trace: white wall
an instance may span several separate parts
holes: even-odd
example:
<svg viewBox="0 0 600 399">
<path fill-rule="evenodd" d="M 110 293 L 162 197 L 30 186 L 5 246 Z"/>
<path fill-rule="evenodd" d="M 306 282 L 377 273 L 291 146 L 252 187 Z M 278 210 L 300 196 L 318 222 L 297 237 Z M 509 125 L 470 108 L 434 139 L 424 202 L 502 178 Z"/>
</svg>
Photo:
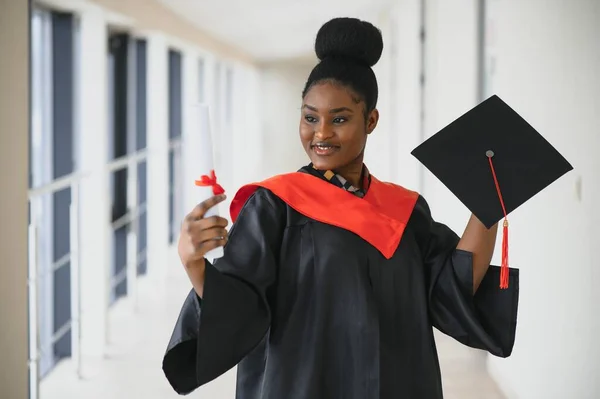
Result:
<svg viewBox="0 0 600 399">
<path fill-rule="evenodd" d="M 422 92 L 420 77 L 422 68 L 420 31 L 421 25 L 420 19 L 421 9 L 420 0 L 403 0 L 397 2 L 396 6 L 390 15 L 391 23 L 388 37 L 384 37 L 384 54 L 389 52 L 392 59 L 390 63 L 391 74 L 388 82 L 380 81 L 380 89 L 383 93 L 382 104 L 388 98 L 391 103 L 389 110 L 391 119 L 390 130 L 391 143 L 389 147 L 391 152 L 390 173 L 390 179 L 396 183 L 412 190 L 421 191 L 423 186 L 420 177 L 421 165 L 410 153 L 421 141 L 421 131 L 423 127 L 420 116 L 422 108 L 421 100 Z M 385 95 L 386 89 L 391 93 L 389 97 Z"/>
<path fill-rule="evenodd" d="M 426 5 L 425 96 L 425 114 L 424 139 L 428 138 L 476 104 L 476 16 L 475 0 L 459 0 L 452 2 L 437 0 L 427 0 Z M 458 233 L 463 231 L 470 213 L 451 192 L 430 173 L 425 171 L 422 192 L 428 201 L 434 217 L 447 224 Z"/>
<path fill-rule="evenodd" d="M 299 133 L 300 110 L 302 102 L 301 94 L 311 69 L 315 65 L 289 62 L 291 63 L 275 63 L 263 65 L 260 70 L 260 92 L 254 101 L 258 103 L 261 118 L 262 144 L 264 151 L 264 156 L 261 161 L 262 167 L 262 176 L 267 177 L 275 174 L 292 172 L 309 163 L 308 158 L 300 142 Z"/>
<path fill-rule="evenodd" d="M 382 33 L 384 44 L 383 52 L 379 61 L 373 68 L 378 82 L 378 100 L 377 107 L 380 113 L 380 117 L 377 128 L 369 135 L 365 152 L 364 161 L 372 174 L 381 180 L 388 181 L 392 179 L 392 152 L 395 146 L 392 143 L 396 135 L 392 134 L 394 119 L 393 111 L 394 107 L 393 97 L 396 89 L 393 79 L 397 75 L 393 69 L 395 60 L 391 48 L 391 44 L 394 40 L 391 34 L 392 30 L 392 13 L 383 13 L 376 19 L 368 21 L 372 23 L 380 29 Z"/>
<path fill-rule="evenodd" d="M 524 117 L 570 160 L 576 169 L 514 213 L 512 224 L 511 257 L 521 270 L 521 297 L 518 333 L 514 357 L 506 361 L 490 359 L 489 363 L 495 375 L 516 393 L 518 398 L 573 398 L 590 399 L 600 397 L 600 357 L 598 340 L 600 319 L 598 286 L 599 280 L 597 257 L 592 251 L 600 244 L 598 229 L 598 192 L 600 185 L 600 165 L 598 161 L 600 117 L 600 45 L 600 3 L 595 0 L 560 1 L 534 0 L 526 2 L 510 1 L 490 1 L 489 18 L 493 24 L 496 40 L 489 45 L 496 58 L 491 88 L 523 113 Z M 581 199 L 575 192 L 581 178 Z"/>
<path fill-rule="evenodd" d="M 599 128 L 600 92 L 600 48 L 597 41 L 600 36 L 600 3 L 594 0 L 562 1 L 507 1 L 490 0 L 488 14 L 493 40 L 487 43 L 489 53 L 496 57 L 490 88 L 515 108 L 574 164 L 575 170 L 545 190 L 511 215 L 511 266 L 521 268 L 520 307 L 515 348 L 512 357 L 506 360 L 489 357 L 488 363 L 494 376 L 510 398 L 529 399 L 600 398 L 600 359 L 597 338 L 600 334 L 600 314 L 596 307 L 600 300 L 597 288 L 600 277 L 592 251 L 600 242 L 597 230 L 600 171 L 597 153 L 600 148 Z M 426 131 L 431 135 L 474 105 L 476 101 L 476 9 L 474 0 L 461 0 L 449 4 L 440 0 L 429 0 L 427 4 L 428 37 Z M 427 171 L 424 190 L 436 216 L 461 232 L 469 212 Z M 581 199 L 575 192 L 581 178 Z M 499 261 L 500 250 L 497 246 L 495 261 Z"/>
<path fill-rule="evenodd" d="M 233 127 L 234 144 L 232 154 L 235 173 L 233 177 L 233 182 L 235 189 L 245 184 L 259 180 L 262 176 L 263 155 L 268 153 L 268 149 L 263 147 L 263 134 L 261 111 L 265 108 L 259 95 L 263 92 L 261 88 L 261 71 L 254 66 L 236 65 L 234 76 Z"/>
</svg>

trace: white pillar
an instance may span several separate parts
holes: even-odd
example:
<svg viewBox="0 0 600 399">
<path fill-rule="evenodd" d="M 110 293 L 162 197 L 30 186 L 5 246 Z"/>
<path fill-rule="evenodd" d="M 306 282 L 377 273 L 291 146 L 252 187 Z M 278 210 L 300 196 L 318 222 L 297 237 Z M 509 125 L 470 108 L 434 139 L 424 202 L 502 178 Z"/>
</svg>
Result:
<svg viewBox="0 0 600 399">
<path fill-rule="evenodd" d="M 203 56 L 205 64 L 204 88 L 205 92 L 204 98 L 206 103 L 209 104 L 211 124 L 211 131 L 217 132 L 219 125 L 217 121 L 220 116 L 220 112 L 218 100 L 217 91 L 221 82 L 218 79 L 219 75 L 217 73 L 217 59 L 213 54 L 205 53 Z M 219 147 L 219 136 L 216 135 L 213 145 L 217 150 Z M 215 159 L 216 167 L 219 168 L 219 161 L 220 157 L 215 153 Z"/>
<path fill-rule="evenodd" d="M 393 127 L 391 123 L 393 119 L 392 115 L 393 111 L 392 94 L 392 77 L 391 64 L 392 60 L 391 53 L 388 46 L 392 39 L 389 34 L 391 25 L 389 11 L 381 14 L 374 23 L 382 32 L 384 43 L 384 47 L 382 55 L 379 61 L 373 68 L 377 78 L 379 89 L 377 107 L 380 112 L 380 117 L 377 128 L 369 137 L 365 153 L 365 157 L 364 161 L 374 175 L 381 180 L 388 181 L 392 179 L 392 169 L 390 159 L 391 136 Z"/>
<path fill-rule="evenodd" d="M 162 34 L 153 32 L 148 35 L 147 48 L 148 61 L 147 86 L 148 125 L 147 140 L 148 157 L 147 161 L 148 179 L 148 190 L 147 209 L 148 243 L 147 255 L 148 274 L 154 278 L 160 279 L 167 269 L 168 255 L 168 233 L 169 229 L 168 208 L 168 79 L 168 48 L 166 38 Z"/>
<path fill-rule="evenodd" d="M 107 329 L 108 279 L 110 260 L 110 221 L 109 182 L 106 167 L 108 155 L 107 96 L 107 29 L 102 10 L 92 5 L 80 11 L 80 62 L 79 97 L 80 105 L 80 150 L 81 169 L 91 174 L 83 180 L 80 195 L 80 232 L 81 313 L 82 356 L 85 364 L 86 358 L 99 358 L 104 355 Z"/>
<path fill-rule="evenodd" d="M 197 133 L 199 128 L 194 113 L 194 105 L 199 103 L 200 95 L 199 74 L 200 70 L 199 57 L 198 52 L 191 48 L 185 48 L 183 55 L 183 99 L 182 106 L 183 128 L 182 137 L 183 141 L 182 152 L 182 158 L 183 168 L 182 175 L 183 183 L 182 181 L 184 214 L 187 214 L 197 203 L 198 196 L 196 195 L 194 181 L 195 179 L 199 178 L 197 170 L 194 170 L 194 164 L 193 159 L 198 153 L 197 149 L 185 144 L 189 141 L 189 137 Z"/>
<path fill-rule="evenodd" d="M 253 115 L 249 112 L 252 107 L 256 107 L 259 101 L 254 100 L 250 100 L 248 96 L 250 87 L 249 76 L 249 67 L 241 64 L 234 64 L 232 109 L 233 113 L 231 143 L 232 156 L 230 161 L 232 166 L 231 190 L 230 197 L 234 195 L 233 191 L 237 190 L 240 186 L 246 183 L 250 183 L 249 178 L 252 174 L 257 157 L 253 150 L 254 144 L 260 140 L 256 130 L 252 125 L 252 121 L 257 119 L 258 112 Z M 260 98 L 256 92 L 254 99 Z"/>
<path fill-rule="evenodd" d="M 421 165 L 410 153 L 421 141 L 421 85 L 420 81 L 421 67 L 421 48 L 420 29 L 421 9 L 420 0 L 405 0 L 397 2 L 392 20 L 391 45 L 386 49 L 391 53 L 394 78 L 394 90 L 391 101 L 393 105 L 391 112 L 394 139 L 392 149 L 392 164 L 396 171 L 392 173 L 392 179 L 397 183 L 411 190 L 421 190 L 420 183 L 420 173 Z"/>
<path fill-rule="evenodd" d="M 236 157 L 236 171 L 240 170 L 240 179 L 236 180 L 241 184 L 257 181 L 263 177 L 262 169 L 263 163 L 263 156 L 266 148 L 264 145 L 264 133 L 261 128 L 261 112 L 262 102 L 256 99 L 261 99 L 260 73 L 257 67 L 253 66 L 243 66 L 243 91 L 237 92 L 234 98 L 234 110 L 244 111 L 243 124 L 236 124 L 234 134 L 234 140 L 241 140 L 244 144 L 243 148 L 239 148 Z"/>
<path fill-rule="evenodd" d="M 27 207 L 28 175 L 28 127 L 29 123 L 28 106 L 28 74 L 29 18 L 28 3 L 24 1 L 0 1 L 0 51 L 2 58 L 0 65 L 0 163 L 2 170 L 0 177 L 0 185 L 2 192 L 0 199 L 0 254 L 2 261 L 0 268 L 0 324 L 1 328 L 0 349 L 2 356 L 2 372 L 0 372 L 0 397 L 5 398 L 24 399 L 28 397 L 28 370 L 27 366 L 28 348 L 27 253 L 27 235 L 28 213 Z"/>
</svg>

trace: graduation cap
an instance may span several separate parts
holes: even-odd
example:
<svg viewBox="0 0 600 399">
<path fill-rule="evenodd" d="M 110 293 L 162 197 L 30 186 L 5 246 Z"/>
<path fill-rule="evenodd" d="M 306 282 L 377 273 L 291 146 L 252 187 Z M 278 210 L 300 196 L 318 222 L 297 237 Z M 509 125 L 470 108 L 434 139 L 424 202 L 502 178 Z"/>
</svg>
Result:
<svg viewBox="0 0 600 399">
<path fill-rule="evenodd" d="M 526 121 L 498 96 L 494 95 L 473 108 L 414 149 L 411 153 L 446 186 L 486 227 L 490 228 L 504 218 L 501 277 L 500 288 L 508 288 L 508 214 L 523 204 L 573 168 L 567 160 Z"/>
</svg>

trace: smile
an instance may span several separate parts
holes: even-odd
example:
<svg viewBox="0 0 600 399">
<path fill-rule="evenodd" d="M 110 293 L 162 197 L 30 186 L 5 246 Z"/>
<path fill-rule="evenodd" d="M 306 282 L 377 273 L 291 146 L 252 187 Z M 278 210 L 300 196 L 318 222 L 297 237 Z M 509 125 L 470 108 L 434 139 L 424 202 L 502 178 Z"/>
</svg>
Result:
<svg viewBox="0 0 600 399">
<path fill-rule="evenodd" d="M 311 149 L 312 149 L 314 153 L 320 156 L 325 156 L 330 155 L 339 150 L 339 146 L 337 146 L 325 143 L 320 143 L 312 145 L 311 144 Z"/>
</svg>

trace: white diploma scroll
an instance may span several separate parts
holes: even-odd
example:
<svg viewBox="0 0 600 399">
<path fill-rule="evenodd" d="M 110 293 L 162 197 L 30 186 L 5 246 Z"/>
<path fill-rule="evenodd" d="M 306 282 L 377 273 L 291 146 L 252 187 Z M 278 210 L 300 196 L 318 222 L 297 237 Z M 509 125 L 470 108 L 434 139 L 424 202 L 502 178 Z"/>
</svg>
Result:
<svg viewBox="0 0 600 399">
<path fill-rule="evenodd" d="M 198 204 L 212 197 L 215 189 L 220 189 L 215 174 L 213 155 L 213 149 L 208 105 L 204 104 L 195 104 L 192 108 L 192 114 L 196 120 L 195 122 L 196 131 L 191 136 L 190 151 L 193 155 L 191 161 L 196 178 L 196 182 L 191 182 L 187 184 L 196 184 L 195 189 L 197 193 L 196 199 Z M 205 258 L 211 262 L 215 259 L 219 258 L 223 256 L 223 247 L 218 247 L 206 253 Z M 204 218 L 219 215 L 218 205 L 209 209 Z"/>
</svg>

